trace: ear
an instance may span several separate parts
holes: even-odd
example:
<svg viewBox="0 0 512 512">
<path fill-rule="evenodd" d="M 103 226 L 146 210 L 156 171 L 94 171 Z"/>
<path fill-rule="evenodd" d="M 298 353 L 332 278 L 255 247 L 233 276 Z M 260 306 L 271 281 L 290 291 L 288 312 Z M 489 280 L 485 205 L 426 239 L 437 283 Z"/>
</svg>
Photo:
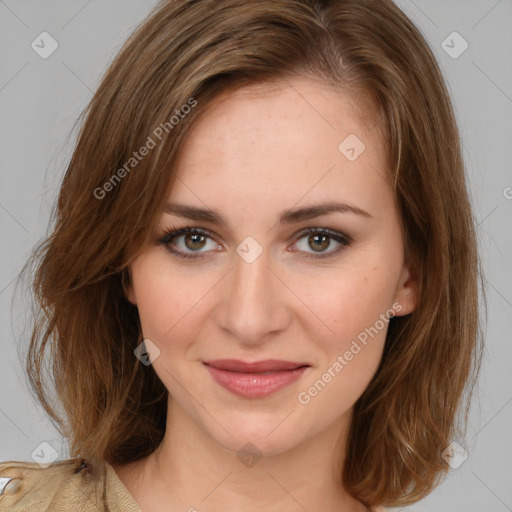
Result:
<svg viewBox="0 0 512 512">
<path fill-rule="evenodd" d="M 394 302 L 397 303 L 397 307 L 395 308 L 396 316 L 404 316 L 410 313 L 416 309 L 418 302 L 418 280 L 414 265 L 410 263 L 404 263 L 400 275 L 395 293 Z"/>
<path fill-rule="evenodd" d="M 136 297 L 134 289 L 132 282 L 131 273 L 131 269 L 128 267 L 123 274 L 122 278 L 122 282 L 124 294 L 127 300 L 134 305 L 137 305 Z"/>
</svg>

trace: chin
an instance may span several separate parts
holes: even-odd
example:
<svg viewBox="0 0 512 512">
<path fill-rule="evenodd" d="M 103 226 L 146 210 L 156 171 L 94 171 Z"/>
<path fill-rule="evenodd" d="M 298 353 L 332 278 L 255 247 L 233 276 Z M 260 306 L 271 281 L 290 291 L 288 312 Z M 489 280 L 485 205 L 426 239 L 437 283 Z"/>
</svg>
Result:
<svg viewBox="0 0 512 512">
<path fill-rule="evenodd" d="M 210 433 L 217 443 L 226 449 L 234 452 L 238 455 L 245 450 L 253 450 L 261 456 L 273 456 L 287 451 L 295 447 L 302 439 L 298 428 L 292 428 L 291 423 L 285 426 L 284 423 L 290 420 L 279 417 L 271 415 L 264 419 L 255 417 L 257 415 L 249 414 L 239 419 L 231 418 L 226 424 L 231 425 L 226 429 L 231 433 L 232 437 L 222 429 Z"/>
</svg>

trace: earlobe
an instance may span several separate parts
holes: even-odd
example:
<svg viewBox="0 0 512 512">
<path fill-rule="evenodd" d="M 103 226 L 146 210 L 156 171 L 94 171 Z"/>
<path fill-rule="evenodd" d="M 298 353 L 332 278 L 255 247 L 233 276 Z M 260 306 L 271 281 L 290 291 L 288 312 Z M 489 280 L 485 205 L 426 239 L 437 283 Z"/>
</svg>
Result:
<svg viewBox="0 0 512 512">
<path fill-rule="evenodd" d="M 132 283 L 131 274 L 130 269 L 125 273 L 124 273 L 122 278 L 123 290 L 125 296 L 128 301 L 133 305 L 137 305 L 136 297 Z"/>
<path fill-rule="evenodd" d="M 127 289 L 125 291 L 125 295 L 129 302 L 133 304 L 133 305 L 137 305 L 137 303 L 134 291 L 132 285 L 129 285 Z"/>
<path fill-rule="evenodd" d="M 395 295 L 395 303 L 397 303 L 396 312 L 396 316 L 403 316 L 410 313 L 416 309 L 418 301 L 418 281 L 415 274 L 408 265 L 403 265 Z"/>
</svg>

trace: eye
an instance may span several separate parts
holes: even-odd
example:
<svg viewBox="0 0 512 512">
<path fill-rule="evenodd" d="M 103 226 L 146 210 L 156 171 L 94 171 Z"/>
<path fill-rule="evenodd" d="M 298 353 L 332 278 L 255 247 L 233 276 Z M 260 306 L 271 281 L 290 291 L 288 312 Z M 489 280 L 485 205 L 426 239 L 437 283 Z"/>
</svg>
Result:
<svg viewBox="0 0 512 512">
<path fill-rule="evenodd" d="M 349 246 L 352 240 L 347 236 L 341 233 L 324 228 L 309 228 L 304 231 L 302 231 L 300 236 L 295 243 L 296 245 L 300 240 L 305 239 L 305 243 L 300 250 L 305 253 L 305 258 L 326 258 L 335 255 L 342 251 L 345 247 Z M 329 251 L 325 250 L 332 245 L 332 239 L 336 242 L 337 248 Z M 307 248 L 313 248 L 313 252 L 309 252 Z"/>
<path fill-rule="evenodd" d="M 200 250 L 207 246 L 207 239 L 213 241 L 209 232 L 202 228 L 183 227 L 183 228 L 167 230 L 164 234 L 158 241 L 160 244 L 165 245 L 168 250 L 179 257 L 192 259 L 199 257 L 186 251 L 190 251 L 197 253 L 209 252 L 208 250 L 204 251 Z M 216 243 L 212 243 L 209 250 L 215 249 L 221 247 Z M 175 241 L 181 239 L 181 245 Z"/>
</svg>

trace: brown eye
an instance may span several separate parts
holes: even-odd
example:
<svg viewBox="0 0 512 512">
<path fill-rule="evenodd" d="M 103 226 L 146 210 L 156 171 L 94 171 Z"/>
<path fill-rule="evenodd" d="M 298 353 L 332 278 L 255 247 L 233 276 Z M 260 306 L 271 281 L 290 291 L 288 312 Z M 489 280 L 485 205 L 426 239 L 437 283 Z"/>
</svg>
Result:
<svg viewBox="0 0 512 512">
<path fill-rule="evenodd" d="M 324 228 L 309 228 L 301 233 L 295 244 L 300 246 L 298 252 L 304 253 L 304 258 L 326 258 L 337 254 L 351 244 L 352 240 L 350 237 L 334 231 Z M 304 239 L 307 243 L 303 243 L 301 247 L 299 243 Z M 335 248 L 332 250 L 328 250 L 333 244 L 333 240 Z"/>
<path fill-rule="evenodd" d="M 165 246 L 169 252 L 178 256 L 191 259 L 201 257 L 210 251 L 210 250 L 203 250 L 207 245 L 208 241 L 211 242 L 211 251 L 221 247 L 215 242 L 212 235 L 202 228 L 185 227 L 168 231 L 156 241 Z"/>
</svg>

